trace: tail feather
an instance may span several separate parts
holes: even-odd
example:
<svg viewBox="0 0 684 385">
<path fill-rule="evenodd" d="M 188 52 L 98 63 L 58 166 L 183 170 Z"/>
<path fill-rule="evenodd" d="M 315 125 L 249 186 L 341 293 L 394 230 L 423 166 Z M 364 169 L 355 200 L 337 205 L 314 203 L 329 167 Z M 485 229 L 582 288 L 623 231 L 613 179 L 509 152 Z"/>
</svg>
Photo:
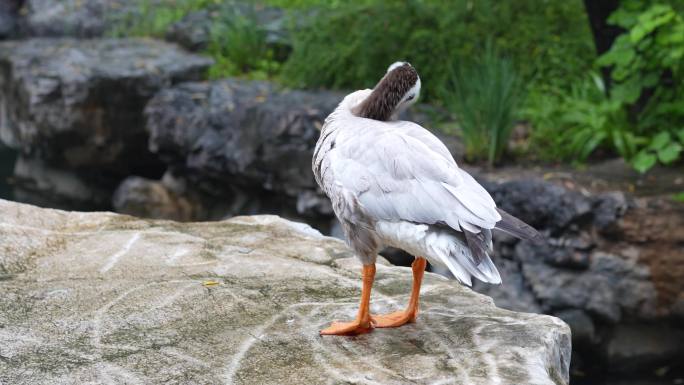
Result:
<svg viewBox="0 0 684 385">
<path fill-rule="evenodd" d="M 448 268 L 453 275 L 462 283 L 471 287 L 472 283 L 471 277 L 474 277 L 481 281 L 488 283 L 497 284 L 501 283 L 501 277 L 496 267 L 486 252 L 481 257 L 480 261 L 476 262 L 475 258 L 471 249 L 466 243 L 454 234 L 443 232 L 436 232 L 431 234 L 430 239 L 426 239 L 426 245 L 432 248 L 434 252 L 430 253 L 439 257 L 441 264 Z"/>
<path fill-rule="evenodd" d="M 469 248 L 475 264 L 478 265 L 487 257 L 487 251 L 488 245 L 483 231 L 476 233 L 471 232 L 463 228 L 463 232 L 465 235 L 466 241 Z"/>
<path fill-rule="evenodd" d="M 462 232 L 442 227 L 406 222 L 397 222 L 379 221 L 376 225 L 376 231 L 386 245 L 402 249 L 416 256 L 422 256 L 428 259 L 431 264 L 448 269 L 458 281 L 471 287 L 473 277 L 481 281 L 494 284 L 501 283 L 501 276 L 485 249 L 478 264 Z M 491 245 L 491 231 L 483 230 L 478 236 L 482 237 L 484 245 Z"/>
<path fill-rule="evenodd" d="M 495 228 L 518 238 L 531 241 L 535 243 L 540 244 L 544 242 L 543 236 L 535 229 L 519 219 L 499 208 L 496 208 L 502 218 L 499 222 L 496 223 Z"/>
</svg>

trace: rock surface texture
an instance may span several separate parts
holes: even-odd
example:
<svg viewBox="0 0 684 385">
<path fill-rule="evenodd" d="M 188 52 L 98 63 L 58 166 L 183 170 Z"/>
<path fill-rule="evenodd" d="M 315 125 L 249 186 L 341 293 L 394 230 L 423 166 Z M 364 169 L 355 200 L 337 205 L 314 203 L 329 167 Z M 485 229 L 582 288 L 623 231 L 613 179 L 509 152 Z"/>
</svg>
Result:
<svg viewBox="0 0 684 385">
<path fill-rule="evenodd" d="M 3 0 L 0 4 L 0 40 L 13 37 L 18 33 L 18 26 L 19 14 L 23 1 L 24 0 Z"/>
<path fill-rule="evenodd" d="M 150 137 L 149 148 L 169 166 L 169 173 L 184 182 L 178 194 L 208 197 L 200 204 L 214 206 L 219 202 L 225 203 L 224 215 L 248 212 L 279 212 L 285 215 L 313 218 L 324 216 L 329 223 L 332 213 L 331 205 L 317 190 L 310 166 L 314 146 L 325 118 L 344 96 L 340 93 L 279 90 L 269 83 L 256 81 L 224 80 L 207 83 L 186 83 L 161 91 L 148 104 L 146 109 L 147 127 Z"/>
<path fill-rule="evenodd" d="M 15 13 L 15 28 L 14 35 L 21 37 L 56 37 L 65 36 L 90 38 L 103 36 L 107 32 L 117 27 L 118 24 L 125 20 L 126 16 L 135 12 L 139 7 L 137 0 L 9 0 L 10 4 L 14 2 L 19 12 Z"/>
<path fill-rule="evenodd" d="M 493 297 L 498 306 L 514 310 L 554 314 L 568 322 L 573 331 L 573 344 L 577 351 L 572 362 L 584 371 L 641 372 L 676 364 L 684 357 L 684 313 L 684 204 L 672 201 L 665 197 L 634 198 L 621 193 L 590 194 L 537 179 L 524 179 L 500 183 L 484 183 L 499 206 L 541 230 L 548 238 L 548 245 L 536 246 L 504 236 L 495 237 L 496 262 L 502 272 L 503 284 L 499 286 L 478 284 L 474 289 Z"/>
<path fill-rule="evenodd" d="M 37 38 L 21 41 L 0 42 L 0 140 L 9 146 L 18 150 L 30 161 L 39 160 L 53 169 L 66 169 L 77 172 L 96 189 L 101 188 L 111 191 L 122 177 L 129 174 L 148 175 L 160 175 L 163 169 L 158 161 L 147 149 L 147 135 L 144 128 L 143 108 L 148 100 L 159 90 L 183 80 L 198 79 L 211 63 L 210 59 L 186 53 L 173 45 L 144 39 L 101 39 L 79 40 L 68 38 Z M 53 190 L 32 191 L 54 199 L 61 192 Z M 39 179 L 26 184 L 29 188 L 44 185 Z M 64 198 L 79 201 L 82 196 L 65 196 Z M 98 200 L 92 205 L 102 208 Z"/>
<path fill-rule="evenodd" d="M 488 384 L 567 384 L 570 355 L 570 334 L 567 325 L 551 316 L 517 313 L 496 308 L 490 299 L 432 273 L 426 276 L 419 322 L 399 329 L 385 329 L 355 338 L 321 338 L 317 331 L 333 319 L 353 318 L 359 289 L 358 264 L 339 240 L 324 237 L 310 227 L 271 216 L 239 217 L 223 222 L 182 224 L 168 221 L 151 221 L 107 213 L 71 213 L 0 201 L 0 382 L 18 384 L 103 383 L 223 383 L 246 384 L 311 384 L 351 382 L 362 384 L 449 383 Z M 374 311 L 395 309 L 406 301 L 411 278 L 409 269 L 379 265 L 374 294 Z"/>
</svg>

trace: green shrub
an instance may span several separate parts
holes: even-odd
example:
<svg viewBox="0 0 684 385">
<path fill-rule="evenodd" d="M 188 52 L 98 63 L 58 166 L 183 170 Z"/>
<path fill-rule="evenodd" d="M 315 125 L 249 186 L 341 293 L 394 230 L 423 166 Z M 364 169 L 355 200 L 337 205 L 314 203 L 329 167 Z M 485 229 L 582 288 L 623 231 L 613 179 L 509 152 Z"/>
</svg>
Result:
<svg viewBox="0 0 684 385">
<path fill-rule="evenodd" d="M 461 59 L 476 55 L 487 40 L 491 39 L 495 47 L 515 62 L 519 73 L 527 80 L 537 82 L 553 82 L 563 84 L 590 69 L 595 56 L 588 25 L 582 4 L 579 0 L 566 1 L 520 0 L 513 3 L 491 0 L 474 1 L 462 0 L 446 1 L 410 0 L 405 2 L 367 1 L 344 7 L 321 7 L 301 29 L 295 32 L 293 53 L 285 65 L 283 80 L 291 85 L 305 87 L 363 88 L 372 87 L 391 62 L 398 60 L 408 60 L 417 68 L 425 85 L 424 100 L 439 101 L 438 96 L 442 95 L 449 72 Z"/>
<path fill-rule="evenodd" d="M 534 124 L 533 141 L 543 157 L 568 160 L 583 161 L 591 154 L 600 149 L 622 156 L 641 172 L 645 172 L 657 163 L 670 164 L 680 159 L 684 141 L 684 22 L 682 10 L 665 3 L 653 3 L 637 0 L 627 0 L 609 17 L 609 22 L 624 28 L 626 32 L 617 38 L 609 51 L 597 59 L 597 65 L 611 67 L 612 88 L 608 91 L 599 76 L 593 75 L 571 87 L 570 92 L 552 88 L 550 93 L 532 91 L 527 101 L 524 115 Z"/>
<path fill-rule="evenodd" d="M 251 78 L 263 79 L 271 77 L 277 72 L 279 65 L 273 58 L 273 52 L 268 46 L 266 40 L 266 32 L 258 23 L 253 9 L 246 12 L 239 12 L 236 8 L 226 7 L 221 9 L 220 14 L 215 20 L 211 30 L 209 46 L 207 53 L 214 58 L 215 64 L 210 68 L 209 77 L 214 78 L 239 75 L 247 75 Z"/>
<path fill-rule="evenodd" d="M 620 101 L 607 96 L 603 79 L 594 72 L 590 76 L 572 86 L 570 91 L 557 94 L 543 94 L 535 93 L 529 100 L 523 115 L 534 124 L 533 140 L 541 158 L 552 160 L 566 160 L 576 162 L 583 162 L 598 149 L 608 150 L 629 160 L 637 154 L 639 147 L 647 143 L 648 139 L 638 135 L 628 116 L 628 112 Z"/>
<path fill-rule="evenodd" d="M 609 22 L 626 30 L 615 41 L 608 52 L 598 59 L 599 65 L 612 67 L 611 76 L 614 82 L 610 95 L 626 109 L 632 111 L 635 134 L 640 135 L 645 138 L 643 145 L 634 157 L 629 159 L 637 170 L 645 172 L 657 163 L 669 164 L 679 159 L 684 141 L 684 6 L 680 3 L 659 2 L 655 3 L 636 0 L 627 0 L 609 17 Z"/>
<path fill-rule="evenodd" d="M 466 148 L 466 158 L 471 160 L 486 159 L 491 166 L 499 159 L 505 149 L 515 121 L 518 107 L 522 98 L 522 83 L 511 61 L 501 57 L 491 44 L 487 44 L 486 48 L 480 56 L 461 64 L 453 71 L 448 83 L 448 88 L 442 97 L 448 109 L 454 112 L 461 128 Z"/>
<path fill-rule="evenodd" d="M 138 0 L 137 5 L 134 9 L 115 20 L 109 34 L 115 37 L 133 36 L 162 37 L 165 33 L 170 25 L 178 21 L 191 12 L 207 8 L 213 5 L 220 3 L 220 0 Z"/>
</svg>

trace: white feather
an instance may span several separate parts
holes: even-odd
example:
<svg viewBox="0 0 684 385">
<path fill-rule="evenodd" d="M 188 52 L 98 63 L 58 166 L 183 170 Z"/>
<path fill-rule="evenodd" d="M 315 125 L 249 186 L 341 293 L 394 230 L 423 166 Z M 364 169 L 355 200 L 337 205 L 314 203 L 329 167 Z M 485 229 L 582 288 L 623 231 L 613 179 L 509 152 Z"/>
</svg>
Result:
<svg viewBox="0 0 684 385">
<path fill-rule="evenodd" d="M 389 246 L 399 248 L 413 255 L 425 257 L 431 264 L 447 268 L 461 283 L 471 286 L 471 276 L 488 283 L 497 284 L 501 283 L 501 278 L 497 269 L 488 256 L 478 265 L 474 263 L 472 253 L 466 244 L 454 234 L 448 231 L 435 228 L 427 225 L 415 224 L 407 222 L 393 222 L 381 221 L 376 224 L 376 230 L 380 238 Z"/>
</svg>

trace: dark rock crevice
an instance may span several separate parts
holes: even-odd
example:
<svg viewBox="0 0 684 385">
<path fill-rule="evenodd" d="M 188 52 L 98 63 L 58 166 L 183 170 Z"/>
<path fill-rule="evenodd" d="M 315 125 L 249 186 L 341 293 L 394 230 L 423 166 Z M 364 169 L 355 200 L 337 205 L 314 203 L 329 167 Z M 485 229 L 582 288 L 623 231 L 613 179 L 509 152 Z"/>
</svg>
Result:
<svg viewBox="0 0 684 385">
<path fill-rule="evenodd" d="M 111 194 L 122 179 L 130 174 L 159 179 L 165 170 L 164 164 L 148 149 L 143 112 L 146 103 L 157 91 L 178 81 L 198 79 L 211 63 L 209 59 L 185 53 L 172 45 L 144 39 L 107 39 L 38 38 L 0 43 L 0 137 L 5 144 L 21 152 L 21 156 L 15 168 L 16 197 L 48 206 L 72 209 L 111 209 Z"/>
</svg>

